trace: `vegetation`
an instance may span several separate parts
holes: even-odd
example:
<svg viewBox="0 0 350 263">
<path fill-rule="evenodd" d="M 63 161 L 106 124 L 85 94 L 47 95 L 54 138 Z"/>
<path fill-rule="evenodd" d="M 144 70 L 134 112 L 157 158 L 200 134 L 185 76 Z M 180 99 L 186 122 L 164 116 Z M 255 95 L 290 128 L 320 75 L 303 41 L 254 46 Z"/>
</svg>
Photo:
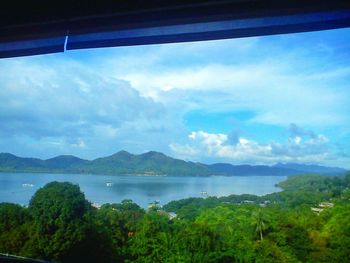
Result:
<svg viewBox="0 0 350 263">
<path fill-rule="evenodd" d="M 85 160 L 72 156 L 60 156 L 46 160 L 31 158 L 23 158 L 12 155 L 13 154 L 0 153 L 0 172 L 38 172 L 61 173 L 79 173 L 102 174 L 121 174 L 125 175 L 132 174 L 140 174 L 153 176 L 158 175 L 207 176 L 213 172 L 203 164 L 188 162 L 182 160 L 171 158 L 161 153 L 151 151 L 140 155 L 134 155 L 125 151 L 121 151 L 111 156 L 96 159 L 91 161 Z"/>
<path fill-rule="evenodd" d="M 312 175 L 291 177 L 280 184 L 284 191 L 263 196 L 245 195 L 233 195 L 225 197 L 191 198 L 171 202 L 163 207 L 155 206 L 147 212 L 129 199 L 119 204 L 105 204 L 99 209 L 92 207 L 81 192 L 78 186 L 67 183 L 51 182 L 36 192 L 27 208 L 14 204 L 4 203 L 0 204 L 0 252 L 49 260 L 55 262 L 241 262 L 350 262 L 350 174 L 345 176 L 331 177 Z M 175 212 L 177 216 L 171 219 L 169 212 Z M 318 212 L 310 210 L 318 207 Z"/>
<path fill-rule="evenodd" d="M 259 165 L 236 165 L 220 163 L 209 165 L 200 163 L 188 162 L 179 159 L 175 159 L 158 152 L 152 151 L 138 155 L 131 154 L 125 151 L 121 151 L 113 155 L 97 159 L 90 161 L 81 159 L 77 157 L 69 155 L 64 155 L 45 160 L 33 158 L 23 158 L 7 153 L 0 153 L 0 172 L 27 172 L 68 173 L 76 173 L 133 175 L 138 174 L 154 176 L 159 175 L 192 176 L 226 175 L 230 176 L 235 175 L 277 175 L 281 176 L 294 175 L 307 172 L 308 173 L 316 172 L 320 174 L 331 175 L 345 174 L 346 170 L 339 168 L 328 167 L 312 165 L 290 164 L 277 164 L 273 166 Z"/>
</svg>

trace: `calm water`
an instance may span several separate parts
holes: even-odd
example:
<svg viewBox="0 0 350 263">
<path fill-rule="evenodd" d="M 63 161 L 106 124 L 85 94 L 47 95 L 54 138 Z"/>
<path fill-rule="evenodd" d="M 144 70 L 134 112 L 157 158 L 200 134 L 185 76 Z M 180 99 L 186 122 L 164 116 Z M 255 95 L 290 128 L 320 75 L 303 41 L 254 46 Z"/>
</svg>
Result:
<svg viewBox="0 0 350 263">
<path fill-rule="evenodd" d="M 206 191 L 208 195 L 223 196 L 233 194 L 241 194 L 246 193 L 258 195 L 262 195 L 279 191 L 275 184 L 287 178 L 284 176 L 245 176 L 225 177 L 221 176 L 211 177 L 159 177 L 137 176 L 116 176 L 94 175 L 68 174 L 51 174 L 15 173 L 0 173 L 0 202 L 10 202 L 27 205 L 30 199 L 36 191 L 47 183 L 53 181 L 68 181 L 79 185 L 88 200 L 98 204 L 119 202 L 125 199 L 131 199 L 142 207 L 147 207 L 148 203 L 159 199 L 162 205 L 170 201 L 190 197 L 201 197 L 201 192 Z M 22 184 L 32 184 L 33 186 L 27 187 Z M 111 186 L 106 185 L 107 182 L 112 182 Z"/>
</svg>

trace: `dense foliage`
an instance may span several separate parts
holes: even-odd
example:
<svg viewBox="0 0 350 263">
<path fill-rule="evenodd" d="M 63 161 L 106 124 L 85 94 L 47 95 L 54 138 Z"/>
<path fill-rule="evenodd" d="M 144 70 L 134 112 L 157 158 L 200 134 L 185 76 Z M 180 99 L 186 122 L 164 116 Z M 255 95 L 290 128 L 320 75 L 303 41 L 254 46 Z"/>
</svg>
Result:
<svg viewBox="0 0 350 263">
<path fill-rule="evenodd" d="M 245 195 L 233 195 L 225 197 L 191 198 L 170 202 L 162 208 L 156 205 L 146 211 L 130 200 L 125 200 L 119 204 L 105 204 L 100 209 L 95 208 L 87 201 L 76 184 L 53 182 L 38 190 L 26 208 L 14 204 L 4 203 L 0 204 L 0 252 L 59 262 L 245 262 L 350 262 L 350 174 L 345 176 L 331 177 L 312 175 L 291 177 L 280 184 L 284 191 L 263 196 Z M 174 212 L 177 216 L 173 218 L 170 212 Z"/>
</svg>

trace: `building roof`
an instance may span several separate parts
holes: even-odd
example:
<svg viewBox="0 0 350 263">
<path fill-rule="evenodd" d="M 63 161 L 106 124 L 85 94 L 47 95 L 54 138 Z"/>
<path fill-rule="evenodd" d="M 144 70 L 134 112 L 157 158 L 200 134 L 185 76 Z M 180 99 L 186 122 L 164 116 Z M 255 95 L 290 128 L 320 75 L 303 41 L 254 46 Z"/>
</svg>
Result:
<svg viewBox="0 0 350 263">
<path fill-rule="evenodd" d="M 61 52 L 65 50 L 101 47 L 150 44 L 218 39 L 298 32 L 338 28 L 350 26 L 350 1 L 344 0 L 309 0 L 219 0 L 150 0 L 146 1 L 136 0 L 109 0 L 103 1 L 81 0 L 53 0 L 49 1 L 43 0 L 24 1 L 20 0 L 2 0 L 0 6 L 0 57 L 6 57 Z"/>
</svg>

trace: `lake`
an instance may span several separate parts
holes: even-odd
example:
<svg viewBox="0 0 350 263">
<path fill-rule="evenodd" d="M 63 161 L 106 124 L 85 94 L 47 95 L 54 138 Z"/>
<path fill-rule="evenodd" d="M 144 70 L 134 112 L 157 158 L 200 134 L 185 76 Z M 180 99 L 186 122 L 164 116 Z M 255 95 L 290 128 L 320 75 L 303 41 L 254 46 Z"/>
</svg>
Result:
<svg viewBox="0 0 350 263">
<path fill-rule="evenodd" d="M 141 176 L 117 176 L 78 174 L 11 173 L 0 173 L 0 202 L 9 202 L 27 205 L 35 192 L 49 182 L 54 181 L 58 181 L 62 182 L 67 181 L 79 185 L 86 197 L 90 202 L 99 204 L 120 202 L 124 199 L 131 199 L 142 207 L 146 208 L 150 202 L 157 200 L 164 204 L 170 201 L 191 197 L 202 197 L 201 192 L 204 191 L 210 196 L 226 196 L 232 194 L 241 194 L 245 193 L 259 195 L 263 195 L 281 190 L 274 185 L 287 178 L 284 176 L 234 176 L 230 177 L 224 176 L 199 177 Z"/>
</svg>

